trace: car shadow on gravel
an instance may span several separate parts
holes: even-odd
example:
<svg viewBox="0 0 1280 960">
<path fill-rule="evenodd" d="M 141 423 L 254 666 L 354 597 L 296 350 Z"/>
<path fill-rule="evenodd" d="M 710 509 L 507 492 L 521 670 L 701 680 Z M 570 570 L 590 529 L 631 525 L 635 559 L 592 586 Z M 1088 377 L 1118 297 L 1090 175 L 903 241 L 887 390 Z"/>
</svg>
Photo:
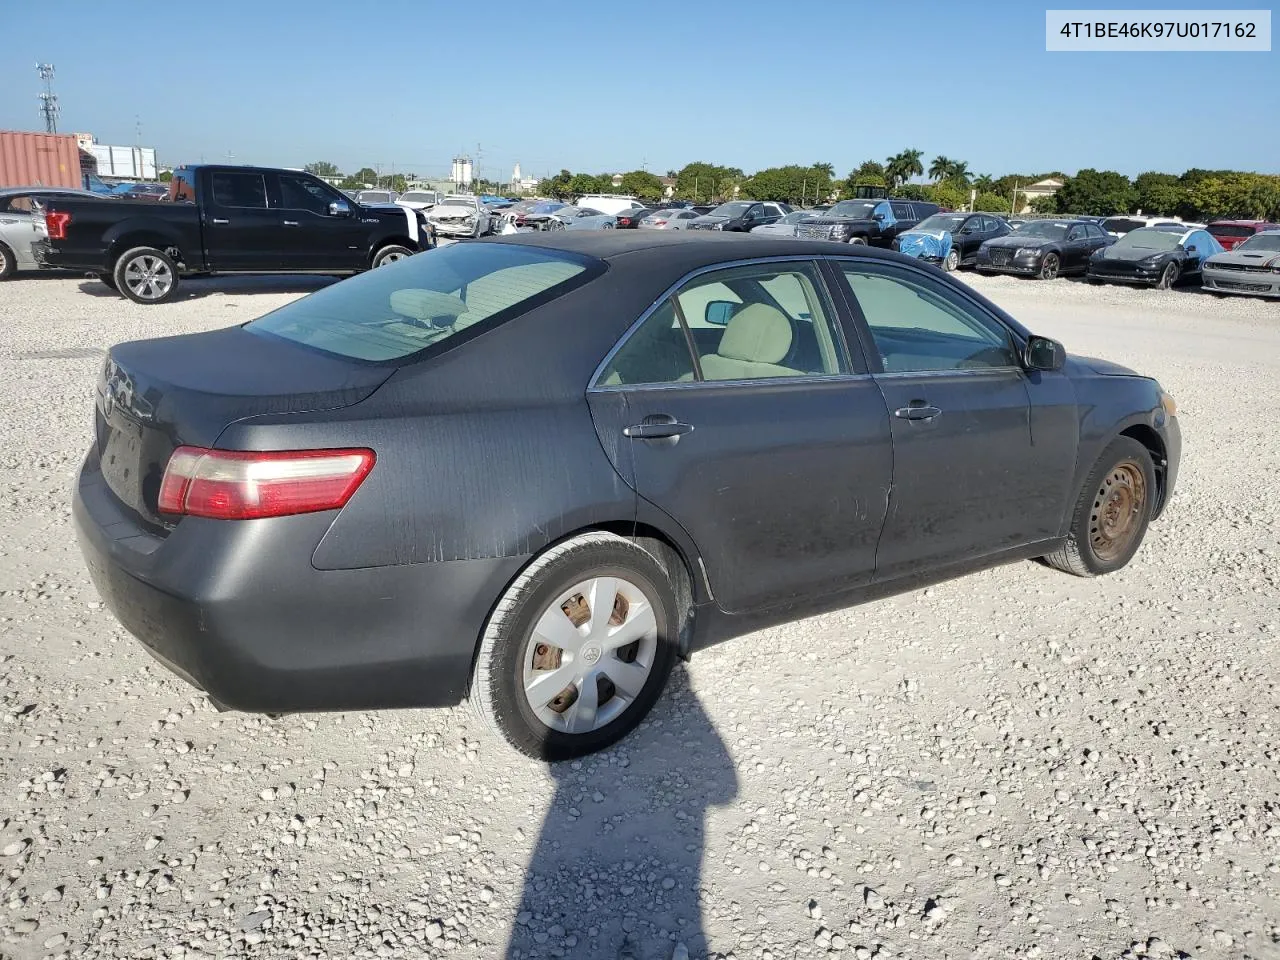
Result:
<svg viewBox="0 0 1280 960">
<path fill-rule="evenodd" d="M 337 282 L 339 278 L 326 276 L 265 276 L 254 276 L 184 279 L 172 303 L 201 299 L 215 295 L 234 296 L 257 294 L 308 294 Z M 86 279 L 79 286 L 81 292 L 100 298 L 124 299 L 118 292 L 97 279 Z"/>
<path fill-rule="evenodd" d="M 650 960 L 713 955 L 703 927 L 702 906 L 706 898 L 701 871 L 708 809 L 730 803 L 739 790 L 732 758 L 692 689 L 681 666 L 673 673 L 666 693 L 644 724 L 612 750 L 578 761 L 553 766 L 556 790 L 531 859 L 507 949 L 508 960 L 554 957 Z"/>
</svg>

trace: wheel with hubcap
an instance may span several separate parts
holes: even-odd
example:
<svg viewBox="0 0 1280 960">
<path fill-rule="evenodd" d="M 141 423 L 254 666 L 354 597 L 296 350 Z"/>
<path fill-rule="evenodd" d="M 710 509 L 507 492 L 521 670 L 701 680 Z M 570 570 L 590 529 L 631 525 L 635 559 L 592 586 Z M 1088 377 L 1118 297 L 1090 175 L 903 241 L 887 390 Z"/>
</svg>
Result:
<svg viewBox="0 0 1280 960">
<path fill-rule="evenodd" d="M 148 247 L 137 247 L 129 250 L 119 257 L 112 273 L 115 288 L 129 299 L 140 304 L 156 304 L 169 301 L 175 296 L 179 285 L 178 269 L 172 258 L 159 249 Z"/>
<path fill-rule="evenodd" d="M 1155 289 L 1170 289 L 1178 279 L 1179 271 L 1178 267 L 1176 263 L 1170 262 L 1165 267 L 1155 285 Z"/>
<path fill-rule="evenodd" d="M 550 761 L 566 760 L 602 749 L 626 735 L 642 720 L 659 697 L 677 653 L 676 594 L 668 575 L 656 558 L 636 544 L 606 532 L 584 534 L 554 546 L 533 561 L 508 589 L 491 614 L 482 638 L 469 698 L 478 713 L 517 750 L 529 756 Z"/>
<path fill-rule="evenodd" d="M 548 223 L 547 228 L 550 231 L 562 231 L 566 229 L 565 224 L 557 219 L 552 218 Z"/>
<path fill-rule="evenodd" d="M 379 249 L 373 258 L 373 268 L 377 268 L 397 262 L 413 255 L 413 251 L 401 245 L 388 245 Z"/>
<path fill-rule="evenodd" d="M 1039 278 L 1043 280 L 1050 280 L 1054 279 L 1058 276 L 1060 268 L 1060 260 L 1057 254 L 1053 253 L 1047 253 L 1043 259 L 1039 273 Z"/>
<path fill-rule="evenodd" d="M 15 272 L 16 266 L 16 259 L 11 250 L 4 244 L 0 242 L 0 281 L 6 280 Z"/>
<path fill-rule="evenodd" d="M 1157 483 L 1151 454 L 1141 443 L 1129 437 L 1119 436 L 1108 445 L 1084 484 L 1076 504 L 1067 538 L 1061 547 L 1044 558 L 1051 566 L 1079 576 L 1090 577 L 1114 572 L 1127 564 L 1141 545 L 1158 494 Z"/>
<path fill-rule="evenodd" d="M 948 254 L 943 263 L 944 270 L 948 272 L 952 272 L 958 269 L 960 264 L 960 256 L 958 250 L 952 249 Z"/>
<path fill-rule="evenodd" d="M 867 245 L 867 239 L 862 236 L 854 236 L 849 238 L 848 242 L 852 245 Z"/>
</svg>

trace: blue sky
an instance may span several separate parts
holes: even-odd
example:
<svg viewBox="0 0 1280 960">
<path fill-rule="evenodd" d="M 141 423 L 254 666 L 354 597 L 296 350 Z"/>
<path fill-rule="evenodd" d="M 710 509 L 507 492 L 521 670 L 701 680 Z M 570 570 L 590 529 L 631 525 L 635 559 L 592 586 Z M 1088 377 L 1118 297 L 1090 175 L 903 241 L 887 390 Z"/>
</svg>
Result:
<svg viewBox="0 0 1280 960">
<path fill-rule="evenodd" d="M 37 60 L 56 64 L 62 132 L 90 131 L 103 143 L 134 144 L 140 119 L 143 143 L 157 148 L 161 163 L 224 161 L 294 166 L 325 158 L 350 171 L 366 165 L 444 176 L 455 152 L 481 150 L 480 174 L 506 178 L 518 159 L 527 176 L 565 168 L 595 172 L 643 167 L 660 174 L 695 159 L 753 169 L 784 163 L 832 162 L 841 177 L 855 164 L 909 147 L 968 161 L 973 172 L 1031 172 L 1092 166 L 1126 173 L 1199 167 L 1280 170 L 1280 53 L 1046 53 L 1042 2 L 819 2 L 792 6 L 772 0 L 647 0 L 639 5 L 587 2 L 442 4 L 391 0 L 365 5 L 314 0 L 222 0 L 214 4 L 113 3 L 107 6 L 9 0 L 0 63 L 0 129 L 39 129 Z M 1165 7 L 1237 9 L 1248 3 L 1169 4 Z"/>
</svg>

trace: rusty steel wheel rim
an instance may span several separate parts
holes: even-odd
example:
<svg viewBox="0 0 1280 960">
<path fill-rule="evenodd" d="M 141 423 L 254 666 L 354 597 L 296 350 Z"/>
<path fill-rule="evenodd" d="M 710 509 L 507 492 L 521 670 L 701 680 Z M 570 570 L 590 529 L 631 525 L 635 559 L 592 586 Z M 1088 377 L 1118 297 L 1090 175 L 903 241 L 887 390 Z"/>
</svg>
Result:
<svg viewBox="0 0 1280 960">
<path fill-rule="evenodd" d="M 1147 482 L 1139 464 L 1132 460 L 1125 460 L 1115 465 L 1102 480 L 1092 506 L 1090 528 L 1090 541 L 1095 557 L 1104 562 L 1109 562 L 1123 555 L 1140 531 L 1147 503 Z"/>
</svg>

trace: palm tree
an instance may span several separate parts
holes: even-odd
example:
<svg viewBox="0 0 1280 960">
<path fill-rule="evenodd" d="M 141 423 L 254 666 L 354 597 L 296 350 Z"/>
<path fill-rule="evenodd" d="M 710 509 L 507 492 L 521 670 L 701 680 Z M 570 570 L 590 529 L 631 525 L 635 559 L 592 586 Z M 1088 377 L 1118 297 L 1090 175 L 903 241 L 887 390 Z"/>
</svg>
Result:
<svg viewBox="0 0 1280 960">
<path fill-rule="evenodd" d="M 990 174 L 984 173 L 976 176 L 973 180 L 971 185 L 980 192 L 988 192 L 994 190 L 994 181 Z"/>
<path fill-rule="evenodd" d="M 924 173 L 921 163 L 922 151 L 915 149 L 907 149 L 887 159 L 885 175 L 892 189 L 916 176 Z"/>
<path fill-rule="evenodd" d="M 946 179 L 964 187 L 968 187 L 970 183 L 970 177 L 968 169 L 968 163 L 965 161 L 952 161 L 948 173 L 945 178 Z"/>
<path fill-rule="evenodd" d="M 816 163 L 811 165 L 811 169 L 818 174 L 825 174 L 828 179 L 834 179 L 834 167 L 832 164 L 823 162 L 824 163 Z"/>
<path fill-rule="evenodd" d="M 943 155 L 935 157 L 928 170 L 928 176 L 937 183 L 950 178 L 954 164 L 951 160 Z"/>
</svg>

